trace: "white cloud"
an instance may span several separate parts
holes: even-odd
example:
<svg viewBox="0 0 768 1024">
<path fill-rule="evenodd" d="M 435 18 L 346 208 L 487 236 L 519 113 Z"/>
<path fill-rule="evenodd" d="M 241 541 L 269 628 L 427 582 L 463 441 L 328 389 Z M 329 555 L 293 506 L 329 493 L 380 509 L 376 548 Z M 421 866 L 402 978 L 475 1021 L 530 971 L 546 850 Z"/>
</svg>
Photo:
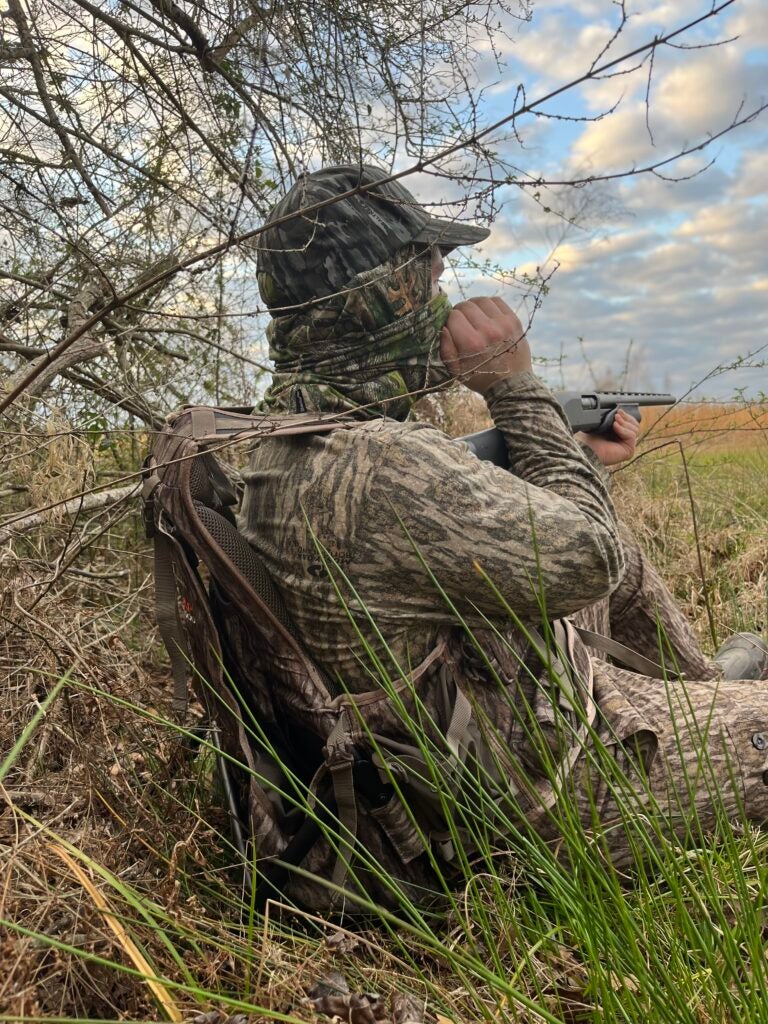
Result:
<svg viewBox="0 0 768 1024">
<path fill-rule="evenodd" d="M 768 279 L 763 232 L 768 161 L 765 117 L 666 167 L 663 174 L 690 178 L 674 183 L 647 174 L 593 185 L 583 189 L 541 188 L 541 203 L 568 217 L 584 203 L 580 216 L 590 230 L 566 229 L 564 220 L 544 211 L 512 188 L 505 194 L 509 202 L 479 254 L 510 268 L 532 272 L 545 263 L 554 245 L 559 266 L 530 333 L 535 352 L 553 358 L 565 347 L 565 382 L 576 387 L 589 382 L 577 341 L 582 335 L 596 369 L 621 368 L 630 340 L 644 355 L 644 373 L 633 385 L 658 389 L 668 385 L 681 393 L 715 366 L 752 350 L 768 335 Z M 645 123 L 646 66 L 634 74 L 603 81 L 568 95 L 566 110 L 598 112 L 623 94 L 617 113 L 582 126 L 540 122 L 533 148 L 522 149 L 511 141 L 502 145 L 505 157 L 535 177 L 544 168 L 552 179 L 564 180 L 589 168 L 598 173 L 656 162 L 727 127 L 745 96 L 749 110 L 768 92 L 765 51 L 768 21 L 764 16 L 765 0 L 739 0 L 730 19 L 713 19 L 681 42 L 708 42 L 739 32 L 742 37 L 726 46 L 699 50 L 659 49 L 654 65 L 650 117 L 654 146 Z M 514 71 L 506 80 L 510 90 L 525 72 L 528 98 L 585 70 L 613 29 L 616 7 L 608 0 L 577 0 L 567 5 L 551 0 L 537 0 L 533 25 L 521 27 L 516 45 L 505 55 Z M 619 53 L 706 11 L 705 0 L 626 1 L 631 20 L 610 53 Z M 488 278 L 473 281 L 464 273 L 468 294 L 499 293 L 519 308 L 519 291 Z M 737 378 L 726 374 L 707 385 L 709 393 L 728 395 Z M 420 198 L 438 197 L 439 186 L 426 177 L 413 189 Z M 738 381 L 765 390 L 767 373 L 756 368 Z M 503 98 L 494 90 L 493 117 L 501 116 Z M 713 155 L 719 163 L 697 175 Z"/>
<path fill-rule="evenodd" d="M 626 104 L 613 114 L 599 121 L 587 125 L 574 145 L 572 152 L 572 164 L 579 167 L 585 165 L 600 173 L 621 168 L 630 168 L 646 158 L 652 148 L 644 123 L 645 111 L 643 104 L 637 103 Z"/>
<path fill-rule="evenodd" d="M 754 349 L 768 334 L 768 288 L 763 235 L 768 159 L 764 117 L 665 167 L 663 174 L 692 178 L 674 183 L 647 174 L 589 186 L 585 190 L 542 189 L 542 202 L 554 210 L 586 199 L 592 231 L 567 231 L 554 256 L 560 264 L 531 332 L 535 352 L 552 357 L 565 345 L 567 382 L 577 387 L 588 380 L 576 340 L 583 335 L 598 370 L 620 366 L 630 340 L 645 353 L 646 376 L 635 385 L 660 388 L 667 383 L 681 392 L 717 364 Z M 577 129 L 552 122 L 532 154 L 509 146 L 510 160 L 536 175 L 538 167 L 548 168 L 550 177 L 562 180 L 584 171 L 622 170 L 658 161 L 727 127 L 745 100 L 744 114 L 768 94 L 765 48 L 768 44 L 765 0 L 739 0 L 727 17 L 710 19 L 679 42 L 701 44 L 739 34 L 741 38 L 724 46 L 697 50 L 660 49 L 655 57 L 649 118 L 653 142 L 646 126 L 645 94 L 648 64 L 633 74 L 600 81 L 568 95 L 566 110 L 599 112 L 624 95 L 616 113 Z M 509 58 L 528 72 L 528 98 L 585 70 L 616 23 L 616 6 L 608 0 L 538 0 L 532 26 L 524 26 Z M 484 254 L 531 272 L 544 263 L 564 222 L 521 200 L 510 204 L 483 248 Z M 617 55 L 707 11 L 705 0 L 626 0 L 630 20 L 609 53 Z M 732 376 L 724 375 L 708 386 L 713 393 L 730 394 Z M 766 371 L 754 370 L 746 383 L 766 389 Z M 498 292 L 499 283 L 485 279 L 481 288 Z M 699 175 L 712 156 L 720 161 Z"/>
<path fill-rule="evenodd" d="M 765 194 L 768 177 L 768 150 L 745 154 L 740 177 L 733 194 L 738 198 L 750 198 Z"/>
<path fill-rule="evenodd" d="M 764 0 L 741 0 L 732 17 L 728 22 L 725 34 L 729 36 L 736 35 L 740 36 L 744 47 L 748 49 L 756 49 L 762 47 L 768 47 L 768 18 L 766 14 Z"/>
<path fill-rule="evenodd" d="M 570 14 L 577 14 L 585 18 L 593 18 L 607 15 L 611 8 L 610 0 L 571 0 L 565 4 L 562 0 L 536 0 L 534 10 L 534 21 L 543 12 L 564 17 Z"/>
<path fill-rule="evenodd" d="M 549 19 L 539 28 L 528 29 L 522 32 L 518 41 L 510 55 L 514 60 L 546 79 L 564 83 L 581 75 L 587 70 L 591 62 L 609 41 L 614 30 L 614 25 L 606 19 L 576 28 L 567 16 L 557 20 Z"/>
<path fill-rule="evenodd" d="M 571 163 L 575 166 L 589 165 L 597 170 L 614 170 L 655 163 L 727 129 L 734 119 L 743 116 L 758 106 L 768 73 L 766 66 L 744 65 L 735 51 L 723 50 L 704 51 L 665 72 L 657 71 L 652 79 L 649 103 L 645 103 L 645 96 L 622 104 L 616 112 L 586 126 L 572 147 Z M 755 122 L 738 130 L 755 131 Z M 677 174 L 676 168 L 665 173 Z"/>
<path fill-rule="evenodd" d="M 708 51 L 698 51 L 682 64 L 672 68 L 655 83 L 652 99 L 652 115 L 666 125 L 668 131 L 682 137 L 692 138 L 726 125 L 735 116 L 742 101 L 746 101 L 746 110 L 754 107 L 766 84 L 766 66 L 747 65 L 742 60 L 736 45 L 732 44 Z"/>
<path fill-rule="evenodd" d="M 736 35 L 740 37 L 719 47 L 687 50 L 664 46 L 656 50 L 651 88 L 651 126 L 659 144 L 677 144 L 723 128 L 735 114 L 743 97 L 755 100 L 766 92 L 765 53 L 756 53 L 760 41 L 768 32 L 763 0 L 740 0 L 738 13 L 729 19 L 714 16 L 675 41 L 686 46 L 707 44 Z M 531 24 L 522 26 L 508 55 L 511 68 L 522 66 L 528 73 L 525 82 L 528 98 L 582 75 L 609 39 L 619 22 L 618 7 L 610 1 L 589 4 L 590 14 L 581 14 L 577 6 L 537 3 Z M 582 155 L 606 151 L 614 141 L 622 153 L 635 156 L 653 148 L 643 127 L 645 118 L 644 102 L 649 68 L 647 53 L 613 70 L 622 74 L 585 83 L 564 97 L 570 113 L 601 113 L 621 101 L 620 114 L 586 127 L 581 148 Z M 707 12 L 701 0 L 676 0 L 672 3 L 641 2 L 627 3 L 628 20 L 602 61 L 617 57 Z M 751 53 L 758 61 L 746 62 L 745 57 Z"/>
<path fill-rule="evenodd" d="M 561 264 L 530 332 L 535 353 L 555 359 L 563 346 L 567 357 L 563 370 L 567 386 L 588 385 L 590 376 L 583 361 L 578 338 L 582 336 L 590 359 L 598 373 L 621 369 L 630 341 L 643 356 L 633 387 L 660 389 L 668 386 L 681 393 L 720 363 L 728 362 L 758 346 L 768 334 L 768 275 L 756 206 L 760 177 L 766 165 L 763 155 L 745 157 L 730 174 L 721 169 L 677 186 L 653 180 L 624 183 L 624 191 L 633 202 L 634 217 L 627 216 L 607 237 L 592 238 L 583 243 L 573 234 L 555 255 Z M 708 382 L 704 393 L 729 396 L 738 379 L 732 372 Z M 766 387 L 766 370 L 741 371 L 737 382 L 755 390 Z M 492 241 L 498 258 L 502 257 L 504 245 L 515 246 L 514 224 Z M 541 236 L 539 254 L 518 269 L 533 270 L 548 249 Z M 496 283 L 486 280 L 482 288 L 499 291 Z"/>
</svg>

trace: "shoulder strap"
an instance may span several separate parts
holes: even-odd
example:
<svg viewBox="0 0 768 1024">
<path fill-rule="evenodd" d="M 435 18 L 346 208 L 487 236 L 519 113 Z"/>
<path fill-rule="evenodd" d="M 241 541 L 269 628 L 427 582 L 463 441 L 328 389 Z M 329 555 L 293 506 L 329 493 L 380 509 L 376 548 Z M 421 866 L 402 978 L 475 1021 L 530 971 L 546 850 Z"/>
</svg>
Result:
<svg viewBox="0 0 768 1024">
<path fill-rule="evenodd" d="M 189 667 L 186 639 L 179 617 L 177 586 L 174 570 L 175 542 L 164 530 L 163 515 L 169 515 L 194 550 L 200 543 L 214 560 L 232 562 L 231 543 L 227 544 L 201 513 L 208 510 L 207 499 L 196 501 L 191 489 L 193 476 L 202 477 L 223 511 L 237 499 L 227 477 L 214 457 L 216 444 L 232 439 L 305 434 L 354 426 L 360 421 L 313 415 L 271 416 L 207 407 L 191 407 L 172 415 L 145 462 L 143 494 L 147 532 L 155 541 L 156 621 L 171 662 L 175 693 L 174 710 L 182 712 L 186 702 L 186 677 Z M 307 661 L 307 655 L 257 580 L 244 576 L 236 564 L 238 578 L 246 589 L 254 591 L 259 608 L 274 627 L 275 636 L 285 633 L 285 642 L 291 646 L 297 659 Z M 214 573 L 215 568 L 198 548 L 197 553 Z M 234 526 L 224 522 L 234 532 Z"/>
<path fill-rule="evenodd" d="M 266 436 L 284 436 L 323 432 L 356 426 L 360 421 L 337 414 L 320 415 L 311 413 L 278 415 L 273 414 L 249 413 L 228 409 L 192 406 L 170 416 L 166 430 L 189 437 L 202 446 L 229 439 L 240 438 L 245 439 Z"/>
<path fill-rule="evenodd" d="M 661 665 L 639 654 L 621 643 L 603 635 L 575 625 L 575 630 L 586 645 L 607 655 L 634 672 L 654 678 L 665 678 L 665 670 Z"/>
<path fill-rule="evenodd" d="M 173 570 L 170 542 L 161 530 L 157 530 L 154 537 L 155 620 L 170 661 L 174 686 L 173 708 L 176 715 L 183 716 L 187 705 L 187 675 L 189 660 L 186 642 L 178 620 L 176 582 Z"/>
</svg>

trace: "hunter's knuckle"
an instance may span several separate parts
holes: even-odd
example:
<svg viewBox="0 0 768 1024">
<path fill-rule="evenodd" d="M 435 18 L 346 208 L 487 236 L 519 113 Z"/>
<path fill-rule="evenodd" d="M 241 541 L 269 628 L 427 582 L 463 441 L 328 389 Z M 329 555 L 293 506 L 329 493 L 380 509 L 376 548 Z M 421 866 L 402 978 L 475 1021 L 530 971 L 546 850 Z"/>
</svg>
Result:
<svg viewBox="0 0 768 1024">
<path fill-rule="evenodd" d="M 485 342 L 482 333 L 475 328 L 471 328 L 466 332 L 465 339 L 465 347 L 472 351 L 479 351 L 485 348 Z"/>
</svg>

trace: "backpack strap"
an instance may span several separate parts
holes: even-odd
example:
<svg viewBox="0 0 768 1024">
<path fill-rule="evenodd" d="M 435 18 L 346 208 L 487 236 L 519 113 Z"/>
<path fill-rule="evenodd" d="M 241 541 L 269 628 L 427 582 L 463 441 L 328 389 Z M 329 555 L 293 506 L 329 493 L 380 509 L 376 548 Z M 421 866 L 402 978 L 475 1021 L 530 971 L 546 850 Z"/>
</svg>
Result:
<svg viewBox="0 0 768 1024">
<path fill-rule="evenodd" d="M 351 854 L 358 836 L 358 809 L 354 781 L 354 770 L 355 757 L 346 713 L 344 709 L 328 738 L 325 749 L 326 759 L 325 764 L 330 775 L 336 808 L 336 815 L 339 825 L 337 858 L 332 872 L 331 883 L 339 889 L 342 889 L 348 873 Z"/>
<path fill-rule="evenodd" d="M 617 641 L 613 639 L 581 627 L 573 626 L 576 632 L 587 646 L 608 655 L 629 669 L 640 674 L 659 679 L 665 678 L 665 670 L 661 665 L 641 655 Z"/>
<path fill-rule="evenodd" d="M 143 474 L 142 498 L 144 503 L 143 514 L 146 536 L 153 540 L 153 567 L 155 594 L 155 621 L 170 661 L 174 688 L 173 709 L 176 714 L 181 716 L 186 712 L 187 698 L 187 685 L 186 676 L 189 659 L 186 642 L 178 620 L 176 580 L 173 568 L 171 541 L 156 518 L 153 494 L 161 480 L 154 457 L 151 453 L 145 460 Z"/>
<path fill-rule="evenodd" d="M 355 426 L 359 421 L 307 414 L 289 415 L 263 415 L 245 410 L 192 406 L 171 415 L 155 446 L 155 451 L 145 462 L 143 491 L 145 523 L 148 535 L 154 539 L 155 613 L 160 634 L 170 660 L 174 685 L 174 711 L 183 715 L 187 702 L 186 678 L 189 662 L 187 647 L 178 619 L 176 581 L 173 569 L 172 543 L 162 528 L 162 515 L 154 506 L 153 494 L 163 480 L 164 470 L 178 458 L 181 450 L 177 442 L 185 438 L 193 440 L 199 452 L 192 455 L 199 474 L 204 474 L 216 499 L 225 507 L 236 503 L 236 494 L 219 463 L 203 450 L 216 442 L 274 436 L 288 436 L 330 431 Z M 259 596 L 271 610 L 270 596 L 259 592 Z"/>
<path fill-rule="evenodd" d="M 185 639 L 178 620 L 176 584 L 171 555 L 171 542 L 159 528 L 154 537 L 155 620 L 162 640 L 170 660 L 174 687 L 173 702 L 173 710 L 179 716 L 185 715 L 187 704 L 187 675 L 189 656 Z"/>
<path fill-rule="evenodd" d="M 169 417 L 167 430 L 190 437 L 202 447 L 219 441 L 236 440 L 273 436 L 284 436 L 326 432 L 343 428 L 347 429 L 359 425 L 360 421 L 350 418 L 344 414 L 278 414 L 245 413 L 238 409 L 222 409 L 204 406 L 189 406 Z"/>
</svg>

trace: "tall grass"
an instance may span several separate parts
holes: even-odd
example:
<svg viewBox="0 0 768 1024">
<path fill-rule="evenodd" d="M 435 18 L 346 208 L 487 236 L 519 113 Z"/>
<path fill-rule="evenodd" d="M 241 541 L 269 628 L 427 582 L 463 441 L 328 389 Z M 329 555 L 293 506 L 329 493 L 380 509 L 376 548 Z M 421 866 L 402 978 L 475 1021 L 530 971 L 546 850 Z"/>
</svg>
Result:
<svg viewBox="0 0 768 1024">
<path fill-rule="evenodd" d="M 614 498 L 621 512 L 693 621 L 705 646 L 711 645 L 705 604 L 708 597 L 718 643 L 731 632 L 743 630 L 759 632 L 768 629 L 768 488 L 768 434 L 751 435 L 750 445 L 686 446 L 682 453 L 676 440 L 657 449 L 653 438 L 632 466 L 614 475 Z M 693 513 L 697 518 L 698 530 L 694 530 Z"/>
<path fill-rule="evenodd" d="M 579 811 L 566 785 L 548 823 L 559 840 L 547 844 L 517 819 L 512 801 L 500 801 L 483 767 L 469 762 L 461 786 L 446 772 L 442 750 L 426 737 L 429 715 L 416 701 L 416 733 L 425 765 L 424 784 L 431 787 L 457 841 L 469 834 L 474 852 L 459 856 L 450 872 L 435 858 L 437 898 L 425 903 L 383 873 L 389 904 L 381 908 L 350 890 L 344 916 L 331 919 L 273 901 L 258 914 L 239 849 L 232 839 L 218 779 L 219 750 L 197 707 L 185 729 L 165 715 L 151 676 L 124 670 L 127 656 L 119 647 L 107 644 L 109 672 L 94 662 L 100 647 L 83 649 L 70 672 L 50 672 L 34 693 L 0 759 L 0 1021 L 184 1020 L 215 1009 L 257 1020 L 309 1021 L 332 1011 L 406 1023 L 398 999 L 407 993 L 431 1022 L 482 1022 L 760 1022 L 767 1019 L 764 938 L 768 838 L 738 815 L 718 814 L 710 824 L 689 820 L 685 842 L 676 840 L 650 796 L 639 805 L 633 795 L 642 784 L 612 747 L 592 737 L 591 770 L 594 808 L 610 792 L 633 856 L 619 868 L 608 857 L 612 833 L 594 828 L 588 798 Z M 768 619 L 764 429 L 749 442 L 687 452 L 708 588 L 720 640 L 731 629 L 763 630 Z M 668 444 L 616 477 L 617 502 L 699 625 L 706 621 L 687 485 L 674 446 Z M 364 672 L 396 696 L 411 667 L 374 654 L 375 624 L 368 619 L 360 629 L 370 645 Z M 330 844 L 347 853 L 353 839 L 337 821 L 312 809 Z M 695 785 L 715 787 L 723 783 L 702 759 L 694 768 Z M 306 805 L 306 785 L 290 777 L 284 800 Z M 256 746 L 268 743 L 259 723 L 246 713 L 242 723 Z M 359 850 L 353 873 L 378 871 L 369 851 Z M 672 721 L 686 722 L 687 708 L 676 703 Z M 327 987 L 311 1000 L 306 993 L 324 979 Z"/>
<path fill-rule="evenodd" d="M 697 402 L 679 404 L 671 408 L 659 407 L 643 410 L 642 432 L 647 443 L 657 444 L 672 440 L 679 440 L 687 447 L 710 453 L 741 453 L 765 450 L 768 439 L 768 403 L 744 403 Z"/>
<path fill-rule="evenodd" d="M 768 840 L 747 824 L 720 814 L 709 831 L 690 820 L 686 844 L 677 841 L 637 775 L 592 731 L 589 758 L 595 820 L 577 811 L 569 785 L 550 767 L 561 794 L 549 821 L 558 841 L 547 844 L 517 818 L 513 800 L 501 798 L 479 763 L 469 760 L 460 779 L 446 772 L 444 751 L 428 737 L 428 710 L 417 702 L 413 732 L 424 760 L 424 783 L 432 789 L 457 843 L 468 838 L 474 850 L 446 869 L 435 859 L 436 899 L 421 904 L 363 849 L 350 854 L 354 839 L 332 815 L 316 817 L 326 839 L 351 859 L 351 876 L 377 872 L 390 897 L 384 908 L 352 888 L 346 894 L 347 915 L 330 923 L 306 910 L 286 912 L 273 902 L 257 917 L 249 888 L 238 888 L 239 854 L 215 808 L 215 743 L 140 705 L 85 687 L 73 673 L 50 690 L 87 693 L 133 719 L 137 735 L 147 726 L 184 760 L 178 777 L 163 779 L 159 764 L 154 787 L 143 787 L 144 820 L 162 821 L 171 805 L 181 806 L 189 835 L 142 835 L 152 861 L 172 872 L 173 888 L 157 893 L 146 878 L 136 884 L 21 808 L 10 808 L 26 838 L 6 861 L 6 890 L 34 870 L 49 879 L 49 914 L 29 928 L 21 911 L 4 919 L 5 948 L 67 963 L 60 985 L 79 985 L 82 1013 L 40 1012 L 5 990 L 6 1021 L 98 1019 L 93 1010 L 101 1004 L 101 1019 L 176 1020 L 215 1007 L 271 1020 L 310 1020 L 317 1009 L 340 1012 L 357 993 L 376 991 L 386 1001 L 406 992 L 440 1021 L 620 1021 L 681 1022 L 765 1020 L 765 962 L 763 940 Z M 620 871 L 611 863 L 596 804 L 607 790 L 615 801 L 632 856 L 630 867 Z M 374 654 L 375 623 L 364 631 L 369 669 L 396 700 L 409 669 Z M 333 970 L 342 971 L 353 994 L 319 995 L 313 1004 L 302 992 Z M 702 759 L 689 785 L 717 787 L 724 783 Z M 62 905 L 69 907 L 77 926 L 65 937 L 54 923 Z M 268 744 L 258 722 L 244 714 L 242 723 L 256 747 Z M 283 798 L 307 806 L 307 789 L 295 777 Z M 12 754 L 17 762 L 34 735 L 31 727 Z M 106 1000 L 87 1000 L 88 985 L 111 992 Z M 686 708 L 671 696 L 682 734 Z M 131 808 L 111 808 L 113 817 L 124 822 Z M 195 832 L 205 833 L 206 844 L 195 844 Z M 670 679 L 670 694 L 678 693 L 679 681 Z M 186 842 L 192 857 L 178 855 Z M 61 1006 L 73 1004 L 62 991 Z"/>
</svg>

